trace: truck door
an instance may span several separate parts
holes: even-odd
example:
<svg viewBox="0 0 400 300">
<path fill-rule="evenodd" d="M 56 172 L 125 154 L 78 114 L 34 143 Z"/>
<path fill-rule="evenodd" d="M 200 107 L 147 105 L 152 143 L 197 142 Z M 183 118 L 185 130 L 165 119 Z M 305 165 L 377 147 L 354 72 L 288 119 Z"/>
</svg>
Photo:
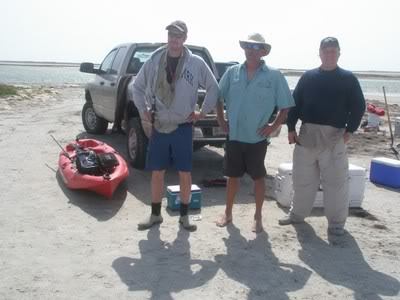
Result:
<svg viewBox="0 0 400 300">
<path fill-rule="evenodd" d="M 105 97 L 105 91 L 104 86 L 109 83 L 111 67 L 118 50 L 117 48 L 111 51 L 105 58 L 99 67 L 100 73 L 96 75 L 94 84 L 91 86 L 91 90 L 93 102 L 93 105 L 97 115 L 101 116 L 109 121 L 106 117 L 107 113 L 104 111 L 106 110 L 105 103 L 106 102 Z"/>
<path fill-rule="evenodd" d="M 107 73 L 104 77 L 103 94 L 103 98 L 104 116 L 107 120 L 114 121 L 115 112 L 117 99 L 118 86 L 118 82 L 121 76 L 121 66 L 124 59 L 126 55 L 127 49 L 126 47 L 120 47 L 117 52 L 110 68 Z"/>
</svg>

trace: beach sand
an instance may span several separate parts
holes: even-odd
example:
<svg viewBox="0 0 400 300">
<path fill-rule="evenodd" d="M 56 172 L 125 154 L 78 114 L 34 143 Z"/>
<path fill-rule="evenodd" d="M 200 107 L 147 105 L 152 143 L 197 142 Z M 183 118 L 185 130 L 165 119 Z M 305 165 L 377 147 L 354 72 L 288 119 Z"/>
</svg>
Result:
<svg viewBox="0 0 400 300">
<path fill-rule="evenodd" d="M 284 216 L 288 209 L 278 206 L 270 188 L 267 192 L 263 212 L 264 232 L 257 235 L 251 232 L 254 204 L 251 179 L 243 177 L 234 209 L 234 223 L 225 228 L 217 228 L 214 222 L 224 210 L 225 189 L 216 187 L 202 189 L 203 202 L 201 211 L 192 211 L 198 230 L 192 234 L 178 227 L 178 213 L 166 210 L 166 201 L 162 201 L 164 222 L 148 231 L 137 231 L 137 223 L 150 212 L 150 176 L 148 172 L 131 169 L 129 178 L 117 191 L 110 201 L 89 192 L 67 190 L 56 171 L 60 148 L 51 140 L 50 133 L 63 145 L 79 136 L 86 136 L 81 123 L 81 110 L 85 96 L 82 87 L 64 88 L 33 88 L 25 90 L 20 96 L 8 99 L 0 99 L 0 158 L 2 169 L 0 176 L 1 201 L 0 214 L 0 299 L 399 299 L 400 283 L 400 191 L 376 185 L 365 179 L 365 197 L 361 209 L 352 209 L 346 225 L 346 234 L 342 237 L 328 238 L 326 220 L 321 209 L 315 209 L 304 225 L 280 227 L 277 220 Z M 381 133 L 358 131 L 349 144 L 350 162 L 366 168 L 368 176 L 371 159 L 376 156 L 394 157 L 390 147 L 391 141 L 385 115 Z M 201 180 L 221 177 L 222 149 L 207 147 L 194 154 L 193 182 L 200 184 Z M 267 153 L 266 164 L 269 175 L 266 180 L 268 186 L 273 187 L 273 178 L 281 162 L 291 162 L 293 146 L 288 144 L 286 128 L 282 128 L 281 136 L 273 139 Z M 125 155 L 125 136 L 109 133 L 95 138 L 106 141 Z M 178 178 L 174 171 L 168 171 L 165 185 L 178 184 Z M 400 115 L 399 105 L 390 105 L 393 117 Z"/>
</svg>

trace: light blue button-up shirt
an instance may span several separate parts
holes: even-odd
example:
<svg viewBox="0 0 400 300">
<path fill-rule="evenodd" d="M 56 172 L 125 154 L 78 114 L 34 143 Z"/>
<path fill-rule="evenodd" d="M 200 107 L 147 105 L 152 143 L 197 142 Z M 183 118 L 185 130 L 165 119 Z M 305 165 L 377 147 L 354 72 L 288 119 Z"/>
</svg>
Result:
<svg viewBox="0 0 400 300">
<path fill-rule="evenodd" d="M 220 101 L 225 101 L 226 107 L 227 117 L 229 124 L 229 139 L 242 142 L 251 143 L 256 143 L 266 139 L 265 137 L 258 134 L 258 130 L 267 124 L 275 108 L 282 109 L 294 106 L 295 104 L 286 80 L 280 71 L 269 67 L 263 62 L 260 66 L 251 80 L 247 79 L 247 71 L 245 63 L 231 66 L 223 76 L 219 84 L 220 92 Z"/>
</svg>

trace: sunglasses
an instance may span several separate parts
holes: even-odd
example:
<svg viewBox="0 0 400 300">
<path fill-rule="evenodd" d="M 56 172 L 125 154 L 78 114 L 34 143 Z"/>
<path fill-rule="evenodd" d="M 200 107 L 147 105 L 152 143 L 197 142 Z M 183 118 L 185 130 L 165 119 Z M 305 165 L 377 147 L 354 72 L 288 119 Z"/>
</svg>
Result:
<svg viewBox="0 0 400 300">
<path fill-rule="evenodd" d="M 245 42 L 240 42 L 240 46 L 244 49 L 260 50 L 264 50 L 265 48 L 266 47 L 262 44 L 260 44 Z"/>
</svg>

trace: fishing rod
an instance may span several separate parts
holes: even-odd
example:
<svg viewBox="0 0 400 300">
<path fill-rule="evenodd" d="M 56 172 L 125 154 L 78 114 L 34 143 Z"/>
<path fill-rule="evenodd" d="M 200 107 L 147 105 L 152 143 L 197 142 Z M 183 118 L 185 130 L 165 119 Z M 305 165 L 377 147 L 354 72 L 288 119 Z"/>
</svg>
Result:
<svg viewBox="0 0 400 300">
<path fill-rule="evenodd" d="M 394 153 L 397 159 L 399 159 L 398 154 L 399 156 L 399 152 L 395 149 L 394 144 L 394 138 L 392 130 L 390 115 L 389 108 L 387 101 L 385 87 L 383 86 L 382 88 L 383 90 L 385 105 L 387 113 L 389 129 L 391 138 L 391 146 L 390 148 Z"/>
<path fill-rule="evenodd" d="M 63 153 L 68 159 L 72 160 L 68 153 L 68 152 L 65 151 L 65 150 L 61 145 L 55 138 L 51 133 L 50 135 L 55 142 L 61 149 Z"/>
</svg>

